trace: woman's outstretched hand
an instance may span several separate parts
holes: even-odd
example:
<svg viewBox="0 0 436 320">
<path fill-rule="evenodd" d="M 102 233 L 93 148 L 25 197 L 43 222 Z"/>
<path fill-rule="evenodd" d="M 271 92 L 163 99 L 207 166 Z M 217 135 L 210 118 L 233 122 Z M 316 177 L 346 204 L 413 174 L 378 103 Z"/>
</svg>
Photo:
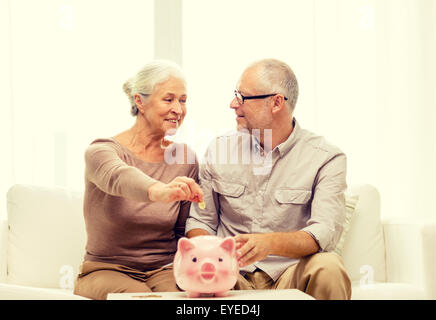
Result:
<svg viewBox="0 0 436 320">
<path fill-rule="evenodd" d="M 160 182 L 155 183 L 149 188 L 148 192 L 150 200 L 156 202 L 166 202 L 166 203 L 178 201 L 182 201 L 186 200 L 194 202 L 202 202 L 204 194 L 199 185 L 192 178 L 181 176 L 182 177 L 177 177 L 167 184 Z"/>
</svg>

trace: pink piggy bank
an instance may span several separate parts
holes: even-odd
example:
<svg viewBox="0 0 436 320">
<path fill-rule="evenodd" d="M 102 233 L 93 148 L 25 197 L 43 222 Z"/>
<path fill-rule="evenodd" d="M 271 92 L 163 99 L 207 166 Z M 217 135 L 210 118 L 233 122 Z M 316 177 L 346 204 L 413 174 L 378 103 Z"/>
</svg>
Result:
<svg viewBox="0 0 436 320">
<path fill-rule="evenodd" d="M 194 298 L 198 297 L 202 294 L 213 294 L 218 297 L 226 296 L 228 291 L 235 285 L 239 272 L 239 268 L 236 256 L 235 241 L 232 237 L 222 238 L 215 236 L 198 236 L 190 239 L 186 238 L 181 238 L 178 243 L 178 250 L 175 256 L 174 263 L 174 273 L 177 285 L 188 293 L 188 297 Z"/>
</svg>

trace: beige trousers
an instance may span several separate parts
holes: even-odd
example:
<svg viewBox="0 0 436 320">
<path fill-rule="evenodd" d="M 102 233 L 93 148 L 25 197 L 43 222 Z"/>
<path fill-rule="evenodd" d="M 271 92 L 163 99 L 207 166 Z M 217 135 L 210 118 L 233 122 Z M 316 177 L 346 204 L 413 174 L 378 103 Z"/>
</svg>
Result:
<svg viewBox="0 0 436 320">
<path fill-rule="evenodd" d="M 237 290 L 263 289 L 297 289 L 310 295 L 316 299 L 329 300 L 349 300 L 351 296 L 351 282 L 343 264 L 342 258 L 335 253 L 329 252 L 324 253 L 319 253 L 302 258 L 298 263 L 288 268 L 275 282 L 264 272 L 258 269 L 251 273 L 246 273 L 244 276 L 240 275 L 234 289 Z"/>
<path fill-rule="evenodd" d="M 121 265 L 100 262 L 84 261 L 78 276 L 75 282 L 74 293 L 78 295 L 93 299 L 102 300 L 106 299 L 108 293 L 119 293 L 128 292 L 132 293 L 149 292 L 155 292 L 182 291 L 177 287 L 173 272 L 173 265 L 150 271 L 144 272 Z"/>
</svg>

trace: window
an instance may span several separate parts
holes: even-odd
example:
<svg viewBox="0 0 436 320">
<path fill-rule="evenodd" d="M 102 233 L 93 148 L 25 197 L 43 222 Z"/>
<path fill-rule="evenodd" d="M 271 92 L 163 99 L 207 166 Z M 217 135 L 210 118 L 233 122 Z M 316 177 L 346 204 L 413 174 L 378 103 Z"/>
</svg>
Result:
<svg viewBox="0 0 436 320">
<path fill-rule="evenodd" d="M 86 1 L 10 0 L 12 103 L 12 139 L 10 148 L 13 159 L 14 183 L 28 183 L 40 185 L 58 185 L 80 190 L 84 185 L 84 149 L 95 138 L 112 136 L 130 127 L 133 123 L 127 98 L 122 90 L 123 83 L 137 72 L 141 66 L 153 58 L 154 30 L 153 1 L 130 0 L 124 1 Z"/>
</svg>

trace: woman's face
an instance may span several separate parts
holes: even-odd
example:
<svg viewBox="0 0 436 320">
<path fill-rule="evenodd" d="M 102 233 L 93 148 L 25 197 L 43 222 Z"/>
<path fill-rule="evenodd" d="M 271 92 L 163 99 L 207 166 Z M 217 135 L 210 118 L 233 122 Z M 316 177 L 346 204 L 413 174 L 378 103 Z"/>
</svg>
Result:
<svg viewBox="0 0 436 320">
<path fill-rule="evenodd" d="M 186 104 L 187 96 L 185 84 L 181 79 L 171 77 L 166 81 L 156 85 L 153 92 L 147 99 L 142 98 L 144 102 L 143 107 L 144 112 L 143 114 L 145 119 L 152 129 L 153 131 L 167 135 L 173 135 L 181 124 L 186 114 Z"/>
</svg>

